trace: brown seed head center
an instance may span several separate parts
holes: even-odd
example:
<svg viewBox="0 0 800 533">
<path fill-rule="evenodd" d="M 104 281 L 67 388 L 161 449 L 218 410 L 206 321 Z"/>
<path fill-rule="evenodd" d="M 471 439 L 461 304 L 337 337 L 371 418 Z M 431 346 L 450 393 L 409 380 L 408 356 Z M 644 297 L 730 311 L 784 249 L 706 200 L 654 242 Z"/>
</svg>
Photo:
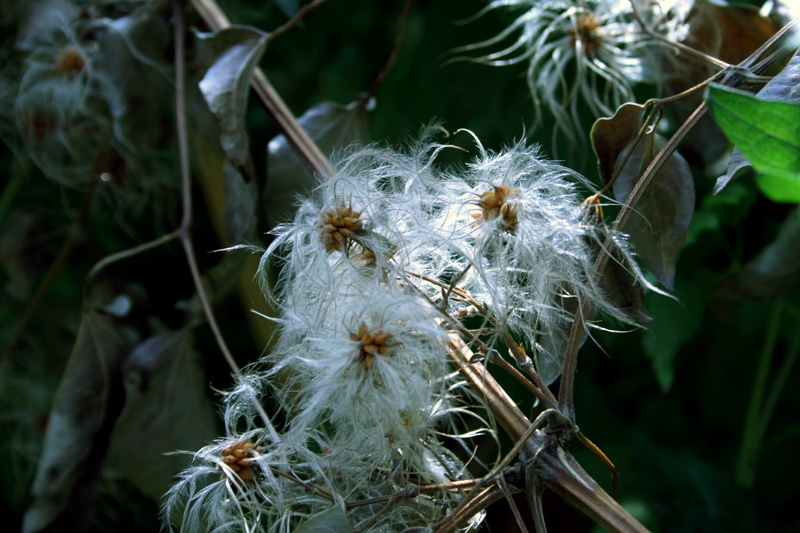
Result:
<svg viewBox="0 0 800 533">
<path fill-rule="evenodd" d="M 251 466 L 255 459 L 254 454 L 262 452 L 262 447 L 254 445 L 249 439 L 240 439 L 221 451 L 222 458 L 222 462 L 228 466 L 232 471 L 236 473 L 241 481 L 246 483 L 253 479 L 254 473 Z"/>
<path fill-rule="evenodd" d="M 381 355 L 386 356 L 390 355 L 392 350 L 390 344 L 392 336 L 390 333 L 377 328 L 370 331 L 363 322 L 359 327 L 357 333 L 350 335 L 351 340 L 361 344 L 357 358 L 364 370 L 369 370 L 373 368 L 376 356 Z"/>
<path fill-rule="evenodd" d="M 353 232 L 360 230 L 363 226 L 363 220 L 360 219 L 360 214 L 349 207 L 342 206 L 337 209 L 332 209 L 325 211 L 317 222 L 318 226 L 323 229 L 322 240 L 327 251 L 341 251 L 342 245 L 346 243 L 351 236 Z"/>
<path fill-rule="evenodd" d="M 69 47 L 62 50 L 56 61 L 56 73 L 60 76 L 66 76 L 71 79 L 78 75 L 82 71 L 85 66 L 85 59 L 77 48 Z"/>
<path fill-rule="evenodd" d="M 516 188 L 512 188 L 506 185 L 494 186 L 492 190 L 482 193 L 477 205 L 482 209 L 480 216 L 486 220 L 492 220 L 502 217 L 504 229 L 512 234 L 518 225 L 518 208 L 510 199 L 517 195 L 520 191 Z"/>
<path fill-rule="evenodd" d="M 584 55 L 592 57 L 602 44 L 601 20 L 594 13 L 589 13 L 576 16 L 575 23 L 568 31 L 571 45 L 575 47 L 579 40 L 583 48 Z"/>
</svg>

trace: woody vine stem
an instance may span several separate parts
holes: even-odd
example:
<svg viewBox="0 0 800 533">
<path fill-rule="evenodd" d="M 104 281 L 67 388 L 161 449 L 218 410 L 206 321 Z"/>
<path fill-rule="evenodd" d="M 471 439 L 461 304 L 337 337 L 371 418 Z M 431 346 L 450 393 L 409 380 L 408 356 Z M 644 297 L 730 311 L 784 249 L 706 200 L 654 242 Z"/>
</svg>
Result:
<svg viewBox="0 0 800 533">
<path fill-rule="evenodd" d="M 527 491 L 537 530 L 544 531 L 545 526 L 541 511 L 541 494 L 546 487 L 572 502 L 604 527 L 612 531 L 640 532 L 646 530 L 590 477 L 568 452 L 570 438 L 579 434 L 574 408 L 574 380 L 581 337 L 591 311 L 591 302 L 581 299 L 574 315 L 562 367 L 560 386 L 557 399 L 534 369 L 529 358 L 504 330 L 499 333 L 522 370 L 530 376 L 530 381 L 517 372 L 516 377 L 527 381 L 545 409 L 532 424 L 494 379 L 482 361 L 489 363 L 494 359 L 490 349 L 476 355 L 457 333 L 451 333 L 449 357 L 467 383 L 486 403 L 492 414 L 516 444 L 509 454 L 482 479 L 471 482 L 460 503 L 451 514 L 436 525 L 436 531 L 451 531 L 500 497 L 509 495 L 512 488 Z M 328 178 L 333 171 L 330 163 L 298 123 L 260 69 L 256 69 L 251 82 L 262 103 L 307 166 L 321 178 Z M 611 231 L 621 231 L 645 192 L 676 149 L 707 112 L 706 104 L 700 104 L 658 153 L 640 177 L 614 222 Z M 733 67 L 712 58 L 710 62 L 724 69 L 699 86 L 678 96 L 686 96 L 713 79 L 730 86 L 763 81 L 760 75 L 774 58 L 770 51 L 795 20 L 744 61 Z M 218 30 L 231 25 L 214 0 L 190 0 L 211 30 Z M 635 145 L 643 138 L 646 130 L 655 126 L 666 104 L 671 103 L 675 98 L 649 101 L 644 107 L 650 109 L 650 113 L 637 135 Z M 178 92 L 178 124 L 184 185 L 188 179 L 188 155 L 186 151 L 185 126 L 182 122 L 181 82 L 175 84 Z M 229 364 L 232 360 L 216 327 L 195 266 L 192 271 L 206 314 Z M 188 203 L 184 203 L 185 211 L 180 237 L 192 268 L 193 249 L 187 234 L 191 219 Z M 605 270 L 609 259 L 608 253 L 599 253 L 595 261 L 593 271 L 596 285 Z M 182 57 L 176 54 L 176 80 L 182 80 Z M 411 495 L 398 493 L 387 500 L 387 507 Z M 364 339 L 372 335 L 365 324 L 353 340 Z M 609 233 L 603 249 L 613 249 L 613 237 Z M 380 516 L 382 511 L 361 525 L 364 529 Z M 262 413 L 273 437 L 277 437 L 266 416 Z M 454 482 L 451 486 L 463 491 L 467 486 Z M 177 33 L 184 29 L 176 24 L 176 46 L 180 43 Z M 442 293 L 448 297 L 453 292 L 454 284 Z M 590 441 L 581 435 L 580 439 L 592 448 Z M 637 16 L 638 20 L 647 32 L 646 24 Z M 309 10 L 302 10 L 297 17 L 305 15 Z M 181 6 L 176 3 L 176 16 Z M 349 217 L 354 211 L 347 207 Z M 352 229 L 341 225 L 348 233 Z"/>
</svg>

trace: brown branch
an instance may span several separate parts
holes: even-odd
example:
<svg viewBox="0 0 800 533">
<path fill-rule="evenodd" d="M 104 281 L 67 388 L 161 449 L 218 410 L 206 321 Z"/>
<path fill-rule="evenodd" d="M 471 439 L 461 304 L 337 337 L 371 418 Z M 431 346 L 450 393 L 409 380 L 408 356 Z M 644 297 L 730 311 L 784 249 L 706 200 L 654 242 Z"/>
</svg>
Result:
<svg viewBox="0 0 800 533">
<path fill-rule="evenodd" d="M 491 375 L 487 373 L 481 363 L 471 362 L 474 356 L 473 352 L 467 347 L 462 339 L 456 334 L 450 334 L 451 349 L 447 353 L 458 370 L 474 391 L 485 400 L 493 415 L 511 438 L 516 441 L 522 437 L 530 426 L 530 422 L 520 410 L 510 397 Z"/>
<path fill-rule="evenodd" d="M 578 432 L 576 435 L 583 444 L 593 453 L 598 456 L 610 471 L 612 476 L 612 483 L 614 500 L 619 501 L 618 486 L 618 471 L 613 463 L 600 448 L 585 436 L 582 432 Z"/>
<path fill-rule="evenodd" d="M 272 86 L 261 69 L 256 67 L 252 75 L 251 84 L 263 106 L 311 172 L 316 174 L 320 179 L 324 179 L 332 175 L 332 167 L 315 143 L 308 135 Z M 193 6 L 206 23 L 214 32 L 231 26 L 230 21 L 214 0 L 190 0 Z"/>
<path fill-rule="evenodd" d="M 635 519 L 598 485 L 590 475 L 586 473 L 577 461 L 560 446 L 544 446 L 529 467 L 526 477 L 529 491 L 536 490 L 535 487 L 546 486 L 582 510 L 601 526 L 611 532 L 638 533 L 645 533 L 649 531 Z"/>
<path fill-rule="evenodd" d="M 267 38 L 267 43 L 271 42 L 278 37 L 292 28 L 304 18 L 309 13 L 327 0 L 313 0 L 313 1 L 299 9 L 297 13 L 288 21 L 277 29 L 270 32 Z"/>
</svg>

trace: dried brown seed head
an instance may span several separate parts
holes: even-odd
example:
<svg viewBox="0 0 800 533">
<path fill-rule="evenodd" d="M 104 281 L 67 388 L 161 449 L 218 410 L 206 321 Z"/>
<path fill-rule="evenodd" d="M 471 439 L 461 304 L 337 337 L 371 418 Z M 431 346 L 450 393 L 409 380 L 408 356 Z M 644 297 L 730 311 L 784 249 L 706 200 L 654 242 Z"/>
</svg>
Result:
<svg viewBox="0 0 800 533">
<path fill-rule="evenodd" d="M 478 201 L 478 206 L 482 209 L 477 218 L 482 218 L 485 220 L 492 220 L 502 217 L 504 225 L 504 229 L 512 234 L 518 225 L 518 209 L 511 200 L 515 196 L 520 192 L 519 189 L 513 188 L 506 185 L 501 185 L 483 193 Z"/>
<path fill-rule="evenodd" d="M 85 59 L 79 50 L 73 47 L 68 47 L 61 51 L 61 52 L 56 60 L 56 71 L 59 76 L 66 76 L 71 79 L 78 75 L 82 71 L 85 66 Z"/>
<path fill-rule="evenodd" d="M 603 36 L 603 32 L 601 26 L 601 20 L 593 13 L 590 13 L 577 16 L 573 27 L 569 28 L 570 42 L 574 48 L 579 41 L 583 48 L 583 52 L 585 56 L 592 57 L 602 44 Z"/>
<path fill-rule="evenodd" d="M 262 451 L 262 447 L 254 445 L 248 438 L 236 440 L 221 452 L 222 462 L 231 470 L 237 474 L 239 480 L 245 483 L 251 481 L 254 477 L 254 473 L 251 465 L 255 460 L 255 455 Z"/>
<path fill-rule="evenodd" d="M 363 370 L 370 370 L 374 365 L 375 359 L 377 355 L 387 356 L 391 355 L 392 349 L 391 344 L 392 334 L 377 328 L 369 330 L 365 323 L 359 325 L 358 332 L 350 335 L 351 340 L 361 343 L 357 359 L 361 363 Z"/>
<path fill-rule="evenodd" d="M 332 209 L 325 211 L 317 222 L 317 226 L 323 230 L 322 237 L 323 242 L 327 251 L 341 251 L 343 243 L 347 247 L 347 241 L 352 237 L 352 233 L 362 229 L 364 224 L 359 215 L 361 214 L 349 207 L 341 206 L 337 209 Z"/>
</svg>

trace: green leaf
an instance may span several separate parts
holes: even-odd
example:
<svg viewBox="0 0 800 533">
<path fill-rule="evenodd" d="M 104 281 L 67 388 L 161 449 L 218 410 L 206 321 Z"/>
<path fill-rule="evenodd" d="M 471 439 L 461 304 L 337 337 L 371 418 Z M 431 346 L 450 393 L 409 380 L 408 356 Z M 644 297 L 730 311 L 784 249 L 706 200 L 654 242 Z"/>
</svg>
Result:
<svg viewBox="0 0 800 533">
<path fill-rule="evenodd" d="M 708 90 L 707 101 L 712 114 L 728 137 L 736 144 L 759 172 L 782 177 L 794 177 L 800 173 L 800 104 L 796 103 L 767 100 L 739 90 L 711 83 Z"/>
<path fill-rule="evenodd" d="M 207 384 L 193 349 L 193 337 L 189 328 L 177 332 L 155 335 L 135 347 L 122 366 L 123 381 L 126 399 L 124 409 L 114 429 L 108 457 L 118 471 L 144 494 L 158 502 L 171 484 L 175 475 L 188 465 L 191 455 L 170 453 L 180 450 L 195 450 L 214 439 L 219 430 L 214 407 L 206 392 Z"/>
<path fill-rule="evenodd" d="M 768 100 L 736 89 L 713 84 L 708 88 L 707 99 L 708 105 L 715 119 L 731 141 L 741 150 L 759 174 L 758 184 L 766 196 L 776 201 L 800 201 L 800 103 Z"/>
<path fill-rule="evenodd" d="M 268 222 L 270 226 L 289 221 L 293 217 L 298 195 L 306 195 L 316 187 L 316 178 L 300 159 L 282 133 L 272 139 L 268 145 L 268 172 L 267 183 L 264 191 Z M 331 102 L 322 102 L 308 109 L 298 121 L 324 154 L 330 154 L 353 143 L 362 143 L 367 141 L 366 112 L 372 109 L 373 101 L 364 106 L 362 100 L 356 100 L 345 107 Z"/>
<path fill-rule="evenodd" d="M 88 524 L 88 513 L 105 459 L 109 436 L 122 407 L 123 399 L 120 367 L 126 352 L 124 339 L 117 330 L 111 318 L 90 310 L 82 318 L 80 329 L 51 411 L 44 440 L 44 445 L 32 491 L 33 500 L 24 517 L 23 532 L 33 532 L 45 530 L 60 531 L 81 531 Z"/>
<path fill-rule="evenodd" d="M 685 248 L 696 244 L 704 233 L 709 232 L 721 236 L 725 230 L 739 226 L 750 211 L 753 205 L 758 199 L 758 195 L 753 195 L 751 188 L 742 183 L 735 183 L 723 189 L 719 195 L 706 195 L 693 215 L 685 244 Z"/>
<path fill-rule="evenodd" d="M 789 102 L 800 102 L 800 52 L 797 52 L 790 60 L 786 67 L 771 80 L 758 92 L 757 96 L 762 99 Z M 727 173 L 718 179 L 714 191 L 715 195 L 726 186 L 729 182 L 753 167 L 737 146 L 732 153 Z"/>
<path fill-rule="evenodd" d="M 670 290 L 674 287 L 675 267 L 678 255 L 683 246 L 694 209 L 695 198 L 694 181 L 688 165 L 681 155 L 674 152 L 653 179 L 622 230 L 627 233 L 636 253 L 643 264 L 653 273 L 660 283 Z M 651 131 L 646 133 L 637 145 L 614 183 L 613 192 L 618 201 L 625 202 L 639 179 L 658 153 L 666 144 L 666 139 Z M 631 149 L 630 145 L 619 154 L 618 165 Z"/>
<path fill-rule="evenodd" d="M 313 516 L 301 524 L 297 529 L 297 533 L 351 533 L 353 529 L 349 521 L 345 510 L 343 504 L 338 504 L 318 514 Z"/>
<path fill-rule="evenodd" d="M 655 320 L 647 326 L 649 331 L 643 333 L 642 345 L 646 355 L 650 360 L 658 383 L 663 392 L 668 392 L 674 383 L 675 375 L 675 367 L 674 362 L 682 346 L 689 341 L 700 327 L 703 313 L 716 285 L 716 276 L 708 272 L 702 272 L 695 279 L 687 283 L 679 279 L 673 292 L 680 302 L 663 297 L 657 294 L 650 294 L 646 299 L 647 305 Z"/>
<path fill-rule="evenodd" d="M 800 218 L 798 218 L 798 210 L 794 210 L 786 218 L 776 236 L 755 258 L 750 261 L 739 271 L 723 281 L 720 285 L 719 292 L 737 300 L 745 299 L 760 300 L 768 300 L 785 297 L 789 295 L 800 277 Z"/>
<path fill-rule="evenodd" d="M 794 177 L 774 176 L 766 174 L 761 174 L 756 177 L 756 182 L 764 195 L 776 202 L 800 203 L 800 174 Z"/>
</svg>

